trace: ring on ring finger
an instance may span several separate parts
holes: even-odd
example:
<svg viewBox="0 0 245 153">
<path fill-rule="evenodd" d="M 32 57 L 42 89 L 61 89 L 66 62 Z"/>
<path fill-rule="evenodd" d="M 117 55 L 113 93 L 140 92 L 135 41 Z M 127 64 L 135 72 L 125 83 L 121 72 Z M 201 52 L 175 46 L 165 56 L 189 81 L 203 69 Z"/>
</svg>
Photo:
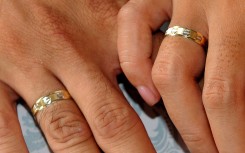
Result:
<svg viewBox="0 0 245 153">
<path fill-rule="evenodd" d="M 175 26 L 168 28 L 168 29 L 165 34 L 167 36 L 177 36 L 185 38 L 191 40 L 200 45 L 203 47 L 205 47 L 206 46 L 207 40 L 202 34 L 191 29 L 186 28 L 179 26 Z"/>
<path fill-rule="evenodd" d="M 68 91 L 64 90 L 59 90 L 52 92 L 47 95 L 40 97 L 33 106 L 32 109 L 33 116 L 35 116 L 39 111 L 43 111 L 42 110 L 55 102 L 63 100 L 67 100 L 72 98 L 71 97 Z"/>
</svg>

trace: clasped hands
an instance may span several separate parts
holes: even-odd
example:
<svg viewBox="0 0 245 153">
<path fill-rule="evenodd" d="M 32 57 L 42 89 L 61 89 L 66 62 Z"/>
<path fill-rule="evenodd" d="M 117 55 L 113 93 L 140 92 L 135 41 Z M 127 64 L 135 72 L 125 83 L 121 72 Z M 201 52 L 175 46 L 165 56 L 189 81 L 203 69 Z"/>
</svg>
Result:
<svg viewBox="0 0 245 153">
<path fill-rule="evenodd" d="M 66 89 L 74 99 L 58 102 L 38 113 L 36 118 L 53 152 L 100 152 L 100 148 L 105 152 L 111 153 L 128 152 L 150 153 L 155 151 L 139 118 L 126 101 L 117 86 L 116 76 L 123 71 L 145 100 L 151 105 L 155 104 L 161 97 L 171 118 L 192 153 L 214 153 L 219 152 L 226 153 L 242 153 L 245 149 L 245 125 L 243 121 L 245 117 L 245 56 L 244 47 L 245 43 L 242 35 L 245 31 L 243 14 L 245 14 L 243 1 L 182 1 L 155 0 L 149 1 L 135 0 L 127 1 L 105 0 L 66 1 L 24 0 L 16 1 L 0 0 L 0 7 L 0 73 L 0 94 L 1 98 L 0 117 L 0 152 L 28 152 L 19 125 L 15 108 L 15 101 L 21 96 L 31 108 L 38 98 L 55 90 Z M 191 41 L 178 37 L 167 37 L 160 41 L 163 35 L 157 32 L 162 23 L 171 19 L 170 26 L 178 25 L 195 30 L 203 34 L 208 40 L 207 56 L 203 48 Z M 198 81 L 205 69 L 203 93 L 198 84 Z M 154 51 L 161 44 L 158 53 Z"/>
</svg>

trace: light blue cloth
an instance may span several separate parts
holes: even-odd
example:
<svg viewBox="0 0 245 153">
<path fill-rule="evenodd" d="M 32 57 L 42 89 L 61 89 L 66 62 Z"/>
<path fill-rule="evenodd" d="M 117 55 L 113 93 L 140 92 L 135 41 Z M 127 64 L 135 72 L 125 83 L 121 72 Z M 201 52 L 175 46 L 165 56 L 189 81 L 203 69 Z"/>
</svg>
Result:
<svg viewBox="0 0 245 153">
<path fill-rule="evenodd" d="M 121 88 L 126 98 L 138 114 L 145 126 L 149 136 L 154 146 L 158 153 L 182 153 L 186 152 L 177 144 L 175 139 L 179 140 L 179 137 L 172 125 L 169 121 L 166 122 L 167 117 L 166 113 L 163 108 L 158 106 L 153 109 L 141 102 L 136 103 L 128 93 L 127 93 L 123 84 L 120 84 L 120 88 Z M 34 121 L 30 113 L 26 110 L 27 109 L 20 104 L 17 106 L 18 114 L 22 129 L 24 137 L 28 147 L 30 153 L 50 153 L 48 146 L 39 129 L 34 122 Z M 137 95 L 136 91 L 134 95 Z"/>
</svg>

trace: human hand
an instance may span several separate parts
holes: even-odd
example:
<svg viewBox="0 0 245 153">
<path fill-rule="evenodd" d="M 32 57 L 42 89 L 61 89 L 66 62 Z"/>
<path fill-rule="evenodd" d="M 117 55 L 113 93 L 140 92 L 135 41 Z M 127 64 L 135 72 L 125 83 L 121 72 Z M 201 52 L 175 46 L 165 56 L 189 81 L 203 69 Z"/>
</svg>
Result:
<svg viewBox="0 0 245 153">
<path fill-rule="evenodd" d="M 43 110 L 37 113 L 36 119 L 42 130 L 53 152 L 87 152 L 95 153 L 100 152 L 100 148 L 105 152 L 111 153 L 130 152 L 149 153 L 155 151 L 148 137 L 142 124 L 136 114 L 131 108 L 122 95 L 118 88 L 116 80 L 116 76 L 120 68 L 116 47 L 116 17 L 118 10 L 122 4 L 113 0 L 99 1 L 71 1 L 59 0 L 55 1 L 35 0 L 0 0 L 0 95 L 1 99 L 0 112 L 0 152 L 15 152 L 24 153 L 28 152 L 21 131 L 18 121 L 15 106 L 15 100 L 21 97 L 25 100 L 28 106 L 32 107 L 35 102 L 38 98 L 56 90 L 64 89 L 69 91 L 73 99 L 56 102 Z"/>
<path fill-rule="evenodd" d="M 240 0 L 233 1 L 209 0 L 194 1 L 188 0 L 183 1 L 157 0 L 147 1 L 131 0 L 120 11 L 118 20 L 119 32 L 118 40 L 119 56 L 122 68 L 128 78 L 147 102 L 152 105 L 157 102 L 157 88 L 163 100 L 167 110 L 172 120 L 192 153 L 211 153 L 215 152 L 228 153 L 243 153 L 245 149 L 245 124 L 243 121 L 245 117 L 245 42 L 243 38 L 245 21 L 243 14 L 245 14 L 245 2 Z M 179 37 L 166 37 L 163 41 L 154 65 L 150 58 L 152 53 L 151 46 L 152 36 L 150 35 L 171 17 L 170 27 L 177 25 L 192 29 L 201 33 L 208 39 L 208 51 L 206 56 L 205 51 L 201 46 L 189 40 Z M 203 93 L 198 85 L 198 81 L 204 70 L 205 66 L 204 88 Z M 155 94 L 150 94 L 149 90 Z"/>
</svg>

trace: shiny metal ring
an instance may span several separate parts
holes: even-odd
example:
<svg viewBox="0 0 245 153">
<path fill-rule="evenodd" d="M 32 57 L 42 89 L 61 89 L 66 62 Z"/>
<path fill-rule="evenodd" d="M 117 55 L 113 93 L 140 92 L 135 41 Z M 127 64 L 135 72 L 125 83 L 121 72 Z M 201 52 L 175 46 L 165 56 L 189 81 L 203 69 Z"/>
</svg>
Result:
<svg viewBox="0 0 245 153">
<path fill-rule="evenodd" d="M 62 100 L 72 99 L 71 98 L 71 97 L 69 93 L 67 92 L 69 91 L 63 90 L 59 90 L 55 91 L 51 93 L 49 93 L 49 94 L 38 99 L 35 104 L 34 104 L 32 108 L 32 112 L 34 116 L 40 111 L 47 107 L 55 102 Z"/>
<path fill-rule="evenodd" d="M 165 34 L 167 36 L 178 36 L 191 40 L 200 45 L 203 47 L 205 47 L 206 43 L 207 43 L 207 39 L 200 33 L 190 29 L 179 26 L 175 26 L 168 28 L 168 29 Z"/>
</svg>

